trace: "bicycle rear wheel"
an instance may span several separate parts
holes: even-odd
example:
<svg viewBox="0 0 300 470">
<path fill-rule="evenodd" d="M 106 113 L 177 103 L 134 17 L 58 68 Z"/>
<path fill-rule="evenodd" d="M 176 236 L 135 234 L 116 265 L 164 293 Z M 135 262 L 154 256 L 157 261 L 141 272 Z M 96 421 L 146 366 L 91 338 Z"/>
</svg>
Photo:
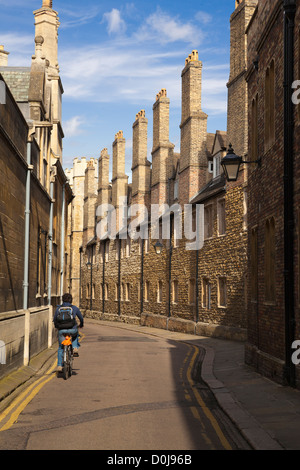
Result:
<svg viewBox="0 0 300 470">
<path fill-rule="evenodd" d="M 69 360 L 69 346 L 64 345 L 63 360 L 63 376 L 65 380 L 67 380 L 69 376 L 69 371 L 70 367 Z"/>
<path fill-rule="evenodd" d="M 73 368 L 73 351 L 72 346 L 68 346 L 68 354 L 69 358 L 68 356 L 69 373 L 69 377 L 71 377 Z"/>
</svg>

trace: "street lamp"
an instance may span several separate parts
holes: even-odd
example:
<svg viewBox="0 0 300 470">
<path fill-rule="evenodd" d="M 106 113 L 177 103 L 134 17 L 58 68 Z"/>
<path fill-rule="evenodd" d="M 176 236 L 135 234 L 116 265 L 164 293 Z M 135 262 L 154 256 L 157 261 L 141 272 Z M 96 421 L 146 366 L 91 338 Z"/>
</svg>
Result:
<svg viewBox="0 0 300 470">
<path fill-rule="evenodd" d="M 154 246 L 156 254 L 160 255 L 162 251 L 163 247 L 163 246 L 158 240 Z"/>
<path fill-rule="evenodd" d="M 254 161 L 244 161 L 241 156 L 235 155 L 232 145 L 230 143 L 227 155 L 221 160 L 221 164 L 223 168 L 225 176 L 228 182 L 231 181 L 237 181 L 238 177 L 239 171 L 241 164 L 248 164 L 255 163 L 259 165 L 260 167 L 261 161 L 260 157 L 258 160 Z"/>
</svg>

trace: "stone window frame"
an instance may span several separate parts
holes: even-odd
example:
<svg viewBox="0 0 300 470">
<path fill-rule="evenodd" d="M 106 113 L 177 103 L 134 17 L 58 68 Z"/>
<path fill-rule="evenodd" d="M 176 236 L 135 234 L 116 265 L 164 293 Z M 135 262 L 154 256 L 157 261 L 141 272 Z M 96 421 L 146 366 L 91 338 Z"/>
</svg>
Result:
<svg viewBox="0 0 300 470">
<path fill-rule="evenodd" d="M 206 204 L 204 208 L 204 240 L 210 239 L 213 238 L 214 232 L 214 210 L 213 203 L 211 202 L 207 204 Z M 208 221 L 207 216 L 208 211 L 210 212 L 209 219 Z"/>
<path fill-rule="evenodd" d="M 149 281 L 145 281 L 144 288 L 144 300 L 145 302 L 149 302 L 150 294 L 150 283 Z"/>
<path fill-rule="evenodd" d="M 220 198 L 217 201 L 217 232 L 219 237 L 221 236 L 225 236 L 226 234 L 226 201 L 225 196 Z M 222 226 L 223 224 L 223 230 L 221 234 L 220 232 L 220 226 Z M 221 215 L 222 217 L 223 222 L 222 224 L 220 223 L 221 219 Z M 221 212 L 221 205 L 222 204 L 223 209 Z"/>
<path fill-rule="evenodd" d="M 179 283 L 177 279 L 173 279 L 175 280 L 172 280 L 172 289 L 171 293 L 172 295 L 171 300 L 172 298 L 172 304 L 175 305 L 178 303 L 179 297 Z"/>
<path fill-rule="evenodd" d="M 201 294 L 201 302 L 202 308 L 204 308 L 210 310 L 211 308 L 211 283 L 209 277 L 204 276 L 202 279 L 201 284 L 202 291 Z"/>
<path fill-rule="evenodd" d="M 158 280 L 157 283 L 157 303 L 162 303 L 163 301 L 163 282 L 160 280 Z"/>
<path fill-rule="evenodd" d="M 109 300 L 109 288 L 108 283 L 105 283 L 104 286 L 104 298 L 105 302 L 107 300 Z"/>
<path fill-rule="evenodd" d="M 124 288 L 123 293 L 123 300 L 126 302 L 130 302 L 130 283 L 126 282 L 122 284 L 124 285 L 123 290 Z"/>
<path fill-rule="evenodd" d="M 218 308 L 227 308 L 228 304 L 227 305 L 228 295 L 228 290 L 227 277 L 225 276 L 218 276 L 217 281 L 217 292 L 218 304 Z"/>
</svg>

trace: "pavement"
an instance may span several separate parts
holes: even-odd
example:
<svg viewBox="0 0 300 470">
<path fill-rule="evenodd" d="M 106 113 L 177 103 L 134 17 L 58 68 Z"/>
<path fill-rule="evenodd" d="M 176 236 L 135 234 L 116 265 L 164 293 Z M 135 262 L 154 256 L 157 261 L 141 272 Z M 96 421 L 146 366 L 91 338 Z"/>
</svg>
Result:
<svg viewBox="0 0 300 470">
<path fill-rule="evenodd" d="M 203 337 L 136 325 L 101 321 L 101 323 L 119 328 L 123 328 L 166 338 L 171 340 L 188 342 L 205 350 L 205 356 L 202 363 L 201 374 L 202 378 L 212 391 L 221 407 L 236 425 L 254 450 L 300 450 L 300 391 L 287 386 L 283 386 L 263 377 L 244 363 L 244 343 L 207 337 Z M 29 367 L 24 367 L 10 374 L 0 381 L 0 414 L 9 400 L 14 398 L 32 380 L 46 371 L 53 363 L 56 357 L 57 348 L 54 344 L 52 349 L 48 349 L 31 360 Z M 85 320 L 89 322 L 98 320 Z"/>
</svg>

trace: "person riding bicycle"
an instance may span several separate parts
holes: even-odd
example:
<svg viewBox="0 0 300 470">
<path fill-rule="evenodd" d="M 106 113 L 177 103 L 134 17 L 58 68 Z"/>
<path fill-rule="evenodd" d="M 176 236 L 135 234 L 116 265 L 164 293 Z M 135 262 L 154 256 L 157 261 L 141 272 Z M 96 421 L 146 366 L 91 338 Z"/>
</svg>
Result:
<svg viewBox="0 0 300 470">
<path fill-rule="evenodd" d="M 62 296 L 63 304 L 57 307 L 55 313 L 53 320 L 55 326 L 58 330 L 58 342 L 59 340 L 58 354 L 57 371 L 60 372 L 62 371 L 63 359 L 63 349 L 62 342 L 64 341 L 66 332 L 72 337 L 72 344 L 73 348 L 74 356 L 78 356 L 78 349 L 80 345 L 78 339 L 78 326 L 76 321 L 76 317 L 78 317 L 80 322 L 79 326 L 81 329 L 84 325 L 84 320 L 82 315 L 78 307 L 72 304 L 72 294 L 67 293 Z"/>
</svg>

